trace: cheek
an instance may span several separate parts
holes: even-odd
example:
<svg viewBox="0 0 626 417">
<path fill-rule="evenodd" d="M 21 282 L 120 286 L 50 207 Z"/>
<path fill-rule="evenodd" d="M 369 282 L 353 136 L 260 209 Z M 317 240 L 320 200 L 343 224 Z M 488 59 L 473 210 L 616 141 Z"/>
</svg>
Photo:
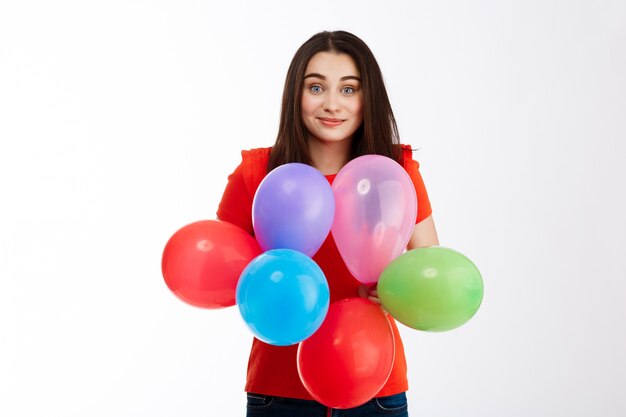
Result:
<svg viewBox="0 0 626 417">
<path fill-rule="evenodd" d="M 352 113 L 361 120 L 363 117 L 363 103 L 362 99 L 355 101 L 352 107 Z"/>
<path fill-rule="evenodd" d="M 362 91 L 359 91 L 358 93 L 351 97 L 350 104 L 351 109 L 354 114 L 362 113 L 364 100 Z"/>
<path fill-rule="evenodd" d="M 303 115 L 309 115 L 313 113 L 317 107 L 317 104 L 315 98 L 304 95 L 301 101 L 301 110 Z"/>
</svg>

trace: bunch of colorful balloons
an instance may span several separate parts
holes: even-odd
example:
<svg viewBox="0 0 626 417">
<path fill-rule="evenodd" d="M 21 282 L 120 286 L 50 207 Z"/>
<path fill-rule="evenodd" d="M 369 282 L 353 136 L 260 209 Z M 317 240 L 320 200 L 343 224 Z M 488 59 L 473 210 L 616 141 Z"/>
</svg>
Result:
<svg viewBox="0 0 626 417">
<path fill-rule="evenodd" d="M 483 285 L 481 276 L 475 265 L 461 253 L 444 247 L 419 248 L 404 252 L 414 228 L 417 211 L 417 201 L 412 181 L 402 166 L 390 158 L 377 155 L 366 155 L 354 159 L 344 166 L 330 185 L 327 179 L 314 167 L 298 163 L 285 164 L 271 171 L 260 184 L 254 197 L 252 211 L 254 238 L 238 227 L 220 220 L 206 220 L 190 224 L 177 231 L 166 244 L 162 260 L 163 275 L 170 290 L 185 302 L 198 307 L 215 308 L 237 305 L 244 321 L 257 338 L 267 343 L 282 346 L 298 344 L 297 366 L 302 383 L 315 399 L 331 408 L 350 408 L 363 404 L 378 393 L 390 376 L 395 353 L 393 331 L 385 311 L 372 301 L 358 297 L 345 299 L 331 304 L 328 284 L 323 272 L 311 258 L 331 232 L 343 260 L 354 277 L 363 284 L 377 285 L 380 301 L 385 310 L 400 322 L 414 329 L 433 332 L 453 329 L 467 322 L 477 311 L 482 301 Z"/>
</svg>

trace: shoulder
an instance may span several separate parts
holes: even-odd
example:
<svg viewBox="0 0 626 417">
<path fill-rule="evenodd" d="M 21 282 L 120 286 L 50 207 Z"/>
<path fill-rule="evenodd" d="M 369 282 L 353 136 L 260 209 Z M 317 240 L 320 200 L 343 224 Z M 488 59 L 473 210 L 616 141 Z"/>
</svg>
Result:
<svg viewBox="0 0 626 417">
<path fill-rule="evenodd" d="M 267 173 L 267 168 L 272 147 L 265 147 L 263 148 L 254 148 L 241 151 L 242 161 L 240 166 L 242 175 L 247 188 L 251 195 L 254 195 L 258 186 Z"/>
<path fill-rule="evenodd" d="M 413 159 L 413 154 L 414 148 L 409 144 L 400 144 L 399 146 L 401 150 L 401 156 L 402 166 L 406 169 L 419 169 L 419 162 Z"/>
<path fill-rule="evenodd" d="M 265 171 L 269 160 L 270 153 L 272 148 L 270 147 L 266 147 L 264 148 L 254 148 L 241 151 L 242 160 L 241 165 L 244 171 L 248 170 L 252 170 L 256 171 L 258 170 Z"/>
<path fill-rule="evenodd" d="M 254 148 L 240 151 L 244 161 L 249 160 L 263 158 L 268 159 L 272 148 L 270 147 L 265 147 L 261 148 Z"/>
</svg>

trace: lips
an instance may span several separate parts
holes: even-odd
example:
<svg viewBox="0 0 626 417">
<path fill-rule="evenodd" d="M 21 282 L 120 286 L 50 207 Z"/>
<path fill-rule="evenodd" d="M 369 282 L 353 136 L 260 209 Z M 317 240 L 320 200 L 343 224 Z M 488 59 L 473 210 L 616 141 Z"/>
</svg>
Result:
<svg viewBox="0 0 626 417">
<path fill-rule="evenodd" d="M 345 121 L 341 119 L 329 118 L 318 118 L 323 125 L 326 126 L 331 127 L 338 126 L 344 122 Z"/>
</svg>

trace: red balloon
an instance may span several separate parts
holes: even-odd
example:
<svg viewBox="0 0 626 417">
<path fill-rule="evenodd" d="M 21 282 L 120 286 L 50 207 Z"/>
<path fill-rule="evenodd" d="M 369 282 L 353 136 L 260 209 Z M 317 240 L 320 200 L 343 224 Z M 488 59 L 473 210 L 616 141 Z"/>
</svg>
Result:
<svg viewBox="0 0 626 417">
<path fill-rule="evenodd" d="M 348 298 L 332 304 L 320 329 L 307 339 L 300 343 L 297 354 L 298 371 L 303 384 L 314 399 L 328 407 L 342 409 L 355 407 L 364 404 L 376 395 L 383 387 L 391 373 L 395 352 L 393 333 L 389 320 L 379 305 L 369 300 L 361 298 Z"/>
<path fill-rule="evenodd" d="M 262 252 L 256 240 L 242 229 L 230 223 L 217 220 L 203 220 L 183 226 L 168 241 L 164 249 L 162 259 L 162 272 L 166 283 L 170 290 L 183 301 L 194 306 L 211 309 L 227 307 L 235 304 L 235 293 L 239 277 L 250 261 Z"/>
</svg>

